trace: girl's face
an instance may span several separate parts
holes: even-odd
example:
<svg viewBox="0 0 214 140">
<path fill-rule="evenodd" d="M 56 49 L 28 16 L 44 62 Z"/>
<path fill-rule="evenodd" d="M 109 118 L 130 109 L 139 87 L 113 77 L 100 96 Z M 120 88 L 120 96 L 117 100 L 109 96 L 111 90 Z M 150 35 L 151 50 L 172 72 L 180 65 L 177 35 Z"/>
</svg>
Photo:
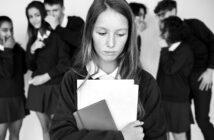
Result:
<svg viewBox="0 0 214 140">
<path fill-rule="evenodd" d="M 97 19 L 95 23 L 92 36 L 93 40 L 93 46 L 96 52 L 98 59 L 98 63 L 103 64 L 110 63 L 114 64 L 117 63 L 117 59 L 123 50 L 127 41 L 128 35 L 128 20 L 121 14 L 109 8 L 108 9 L 100 14 Z"/>
<path fill-rule="evenodd" d="M 6 41 L 7 41 L 8 38 L 12 36 L 13 36 L 13 27 L 12 23 L 5 21 L 7 22 L 2 22 L 0 26 L 0 44 L 1 44 Z"/>
<path fill-rule="evenodd" d="M 30 24 L 32 24 L 32 25 L 35 29 L 39 29 L 41 27 L 42 19 L 40 12 L 37 8 L 31 7 L 33 8 L 28 9 L 28 16 Z"/>
</svg>

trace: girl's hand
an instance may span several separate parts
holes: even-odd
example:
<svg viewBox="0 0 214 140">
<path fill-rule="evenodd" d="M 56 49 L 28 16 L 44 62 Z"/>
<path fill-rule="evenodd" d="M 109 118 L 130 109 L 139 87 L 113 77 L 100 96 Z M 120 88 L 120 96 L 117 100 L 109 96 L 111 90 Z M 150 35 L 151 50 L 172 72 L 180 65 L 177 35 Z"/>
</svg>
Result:
<svg viewBox="0 0 214 140">
<path fill-rule="evenodd" d="M 2 36 L 0 36 L 0 44 L 4 46 L 4 48 L 6 48 L 13 49 L 13 48 L 15 45 L 15 40 L 13 36 L 6 37 Z"/>
<path fill-rule="evenodd" d="M 198 81 L 201 81 L 199 88 L 199 89 L 203 91 L 203 90 L 207 91 L 207 90 L 212 88 L 212 84 L 213 70 L 209 68 L 204 72 L 203 72 L 199 78 L 198 77 Z"/>
<path fill-rule="evenodd" d="M 35 85 L 36 86 L 41 85 L 45 83 L 51 79 L 51 78 L 48 73 L 47 73 L 40 75 L 36 76 L 32 79 L 29 81 L 29 84 Z"/>
<path fill-rule="evenodd" d="M 124 140 L 143 140 L 144 136 L 142 125 L 143 125 L 143 122 L 137 121 L 133 121 L 135 122 L 132 122 L 127 125 L 121 130 L 124 138 Z"/>
<path fill-rule="evenodd" d="M 49 15 L 47 17 L 46 15 L 45 21 L 50 24 L 50 25 L 53 30 L 60 24 L 58 19 L 56 17 Z"/>
<path fill-rule="evenodd" d="M 31 54 L 34 54 L 36 50 L 44 47 L 45 45 L 43 42 L 37 39 L 32 45 L 31 48 Z"/>
</svg>

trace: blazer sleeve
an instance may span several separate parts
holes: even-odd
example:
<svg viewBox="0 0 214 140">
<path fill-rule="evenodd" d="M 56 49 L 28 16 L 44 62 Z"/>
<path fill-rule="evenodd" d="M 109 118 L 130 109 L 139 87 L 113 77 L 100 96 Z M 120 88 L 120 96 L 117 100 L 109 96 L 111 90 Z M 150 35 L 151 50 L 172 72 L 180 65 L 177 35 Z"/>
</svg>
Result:
<svg viewBox="0 0 214 140">
<path fill-rule="evenodd" d="M 76 111 L 76 87 L 76 77 L 75 79 L 69 71 L 64 77 L 64 78 L 61 85 L 60 99 L 59 100 L 58 106 L 54 115 L 54 117 L 52 121 L 52 126 L 50 134 L 52 140 L 123 140 L 123 137 L 121 131 L 108 131 L 88 130 L 78 130 L 75 119 L 72 112 Z"/>
<path fill-rule="evenodd" d="M 188 63 L 191 65 L 193 65 L 193 55 L 191 51 L 188 46 L 184 45 L 186 46 L 179 46 L 176 50 L 172 52 L 168 51 L 168 48 L 164 48 L 161 50 L 160 63 L 160 67 L 165 74 L 170 75 L 174 74 L 180 70 L 183 66 L 187 64 L 187 61 L 192 60 Z M 178 48 L 181 47 L 183 48 Z"/>
<path fill-rule="evenodd" d="M 31 54 L 31 45 L 28 44 L 27 46 L 26 55 L 25 60 L 26 58 L 26 63 L 27 69 L 32 70 L 30 71 L 35 71 L 37 67 L 36 62 L 37 51 L 33 54 Z"/>
<path fill-rule="evenodd" d="M 13 49 L 5 49 L 4 51 L 0 51 L 0 77 L 7 78 L 11 78 L 13 76 L 14 70 L 14 61 L 13 57 L 14 59 Z"/>
<path fill-rule="evenodd" d="M 208 67 L 212 68 L 213 70 L 214 68 L 214 35 L 212 31 L 201 21 L 196 19 L 194 19 L 192 23 L 191 29 L 192 27 L 193 31 L 194 32 L 195 32 L 197 38 L 198 36 L 200 40 L 207 46 L 208 50 Z"/>
<path fill-rule="evenodd" d="M 63 74 L 67 71 L 69 70 L 70 66 L 70 59 L 69 52 L 68 48 L 69 49 L 67 45 L 56 35 L 54 38 L 56 41 L 56 45 L 55 43 L 58 53 L 58 61 L 55 67 L 52 68 L 48 73 L 51 78 L 53 78 L 59 76 Z"/>
<path fill-rule="evenodd" d="M 79 17 L 70 17 L 72 18 L 68 18 L 68 23 L 66 27 L 64 28 L 59 25 L 58 25 L 54 31 L 61 37 L 61 39 L 71 46 L 75 47 L 79 47 L 81 43 L 82 34 L 84 25 L 84 20 Z"/>
<path fill-rule="evenodd" d="M 160 90 L 155 80 L 150 74 L 146 73 L 145 75 L 144 73 L 143 79 L 139 85 L 140 85 L 140 100 L 143 104 L 144 109 L 145 111 L 145 115 L 144 115 L 142 120 L 144 123 L 143 127 L 145 136 L 144 139 L 145 140 L 167 140 L 166 135 L 166 123 L 165 116 L 161 101 L 161 97 Z"/>
<path fill-rule="evenodd" d="M 24 75 L 27 71 L 27 66 L 25 62 L 26 60 L 26 53 L 24 49 L 18 44 L 16 44 L 18 49 L 20 53 L 21 60 L 22 64 L 22 71 Z"/>
</svg>

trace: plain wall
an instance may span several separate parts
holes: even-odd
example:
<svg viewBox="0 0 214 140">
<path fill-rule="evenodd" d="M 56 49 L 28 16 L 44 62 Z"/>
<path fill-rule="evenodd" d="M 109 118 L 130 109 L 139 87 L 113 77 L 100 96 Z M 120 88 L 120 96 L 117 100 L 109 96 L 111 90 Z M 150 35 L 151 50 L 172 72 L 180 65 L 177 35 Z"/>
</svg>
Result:
<svg viewBox="0 0 214 140">
<path fill-rule="evenodd" d="M 146 19 L 148 23 L 148 29 L 141 35 L 144 37 L 142 51 L 140 59 L 144 66 L 146 70 L 148 70 L 151 74 L 155 76 L 156 74 L 159 56 L 159 48 L 158 43 L 156 38 L 158 34 L 156 31 L 157 29 L 157 20 L 153 14 L 153 10 L 159 0 L 128 0 L 128 2 L 133 1 L 141 2 L 147 5 L 148 9 L 148 15 Z M 33 0 L 0 0 L 0 15 L 7 15 L 11 17 L 14 23 L 15 38 L 25 49 L 26 42 L 27 36 L 26 38 L 27 20 L 25 14 L 25 8 L 29 2 Z M 214 16 L 210 13 L 214 13 L 214 0 L 178 0 L 178 15 L 183 18 L 196 18 L 200 19 L 205 22 L 208 27 L 214 32 Z M 34 113 L 29 114 L 24 120 L 20 135 L 20 140 L 42 140 L 42 131 L 39 122 Z M 65 0 L 65 13 L 69 15 L 76 15 L 82 17 L 84 20 L 85 18 L 89 7 L 93 0 Z M 192 125 L 192 140 L 203 140 L 200 130 L 198 129 L 197 125 Z M 212 101 L 211 110 L 211 119 L 214 123 L 214 101 Z M 26 76 L 26 81 L 29 77 L 29 72 Z"/>
</svg>

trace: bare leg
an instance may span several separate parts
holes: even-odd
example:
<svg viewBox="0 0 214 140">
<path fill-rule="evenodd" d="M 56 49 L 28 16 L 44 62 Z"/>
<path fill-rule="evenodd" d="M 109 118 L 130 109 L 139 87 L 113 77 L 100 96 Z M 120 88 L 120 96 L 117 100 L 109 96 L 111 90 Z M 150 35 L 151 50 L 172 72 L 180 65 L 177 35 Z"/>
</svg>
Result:
<svg viewBox="0 0 214 140">
<path fill-rule="evenodd" d="M 9 140 L 19 140 L 19 134 L 22 124 L 22 119 L 15 121 L 9 124 L 9 131 L 10 133 Z"/>
<path fill-rule="evenodd" d="M 36 113 L 42 127 L 43 135 L 43 140 L 50 140 L 49 130 L 50 128 L 50 117 L 47 115 L 43 113 L 37 112 Z"/>
<path fill-rule="evenodd" d="M 175 140 L 187 140 L 186 133 L 184 132 L 180 133 L 172 133 L 173 136 Z"/>
<path fill-rule="evenodd" d="M 0 140 L 4 140 L 5 138 L 8 126 L 8 123 L 1 123 L 0 126 Z"/>
</svg>

